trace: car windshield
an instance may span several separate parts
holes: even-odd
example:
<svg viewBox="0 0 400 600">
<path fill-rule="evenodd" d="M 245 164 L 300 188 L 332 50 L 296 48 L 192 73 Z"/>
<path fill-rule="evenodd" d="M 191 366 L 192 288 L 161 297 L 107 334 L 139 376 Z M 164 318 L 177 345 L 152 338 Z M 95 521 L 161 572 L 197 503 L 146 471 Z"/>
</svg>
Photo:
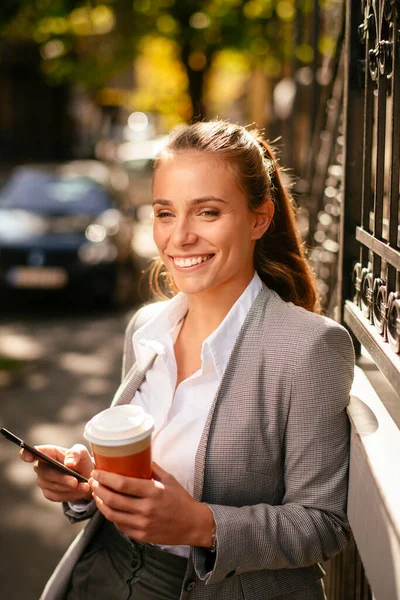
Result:
<svg viewBox="0 0 400 600">
<path fill-rule="evenodd" d="M 111 195 L 96 182 L 88 177 L 80 176 L 61 177 L 49 172 L 24 169 L 15 173 L 4 187 L 0 191 L 0 208 L 25 210 L 43 215 L 96 215 L 113 206 Z"/>
</svg>

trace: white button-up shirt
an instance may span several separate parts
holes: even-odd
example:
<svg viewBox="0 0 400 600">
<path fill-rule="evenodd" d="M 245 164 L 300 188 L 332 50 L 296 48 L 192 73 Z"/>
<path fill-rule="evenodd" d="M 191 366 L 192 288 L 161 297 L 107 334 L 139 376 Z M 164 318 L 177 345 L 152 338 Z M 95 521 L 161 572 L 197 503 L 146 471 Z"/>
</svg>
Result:
<svg viewBox="0 0 400 600">
<path fill-rule="evenodd" d="M 163 469 L 172 474 L 189 493 L 193 496 L 195 456 L 211 405 L 216 394 L 241 327 L 254 301 L 262 287 L 262 282 L 256 272 L 252 280 L 218 327 L 202 344 L 200 369 L 177 386 L 177 368 L 174 350 L 174 345 L 188 309 L 187 297 L 182 292 L 166 303 L 162 311 L 134 333 L 133 338 L 134 353 L 139 366 L 143 368 L 152 353 L 156 353 L 157 357 L 133 399 L 133 403 L 139 405 L 154 418 L 155 425 L 152 444 L 152 457 Z M 160 546 L 164 550 L 184 556 L 189 556 L 189 546 Z"/>
</svg>

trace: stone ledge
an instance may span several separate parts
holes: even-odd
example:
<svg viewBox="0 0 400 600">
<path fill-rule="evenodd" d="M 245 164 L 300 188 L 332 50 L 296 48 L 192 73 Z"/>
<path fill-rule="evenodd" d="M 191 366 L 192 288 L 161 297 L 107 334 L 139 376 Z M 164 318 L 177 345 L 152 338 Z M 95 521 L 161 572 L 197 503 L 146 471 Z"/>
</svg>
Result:
<svg viewBox="0 0 400 600">
<path fill-rule="evenodd" d="M 365 570 L 376 600 L 400 600 L 400 430 L 364 372 L 360 367 L 356 367 L 355 378 L 351 393 L 351 399 L 348 409 L 352 427 L 349 484 L 348 515 L 355 539 Z"/>
</svg>

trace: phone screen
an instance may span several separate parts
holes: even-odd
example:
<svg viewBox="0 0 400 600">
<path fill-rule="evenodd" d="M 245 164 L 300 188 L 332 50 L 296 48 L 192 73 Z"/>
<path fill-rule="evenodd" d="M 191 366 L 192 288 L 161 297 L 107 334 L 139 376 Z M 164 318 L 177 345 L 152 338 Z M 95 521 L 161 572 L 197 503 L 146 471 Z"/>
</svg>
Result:
<svg viewBox="0 0 400 600">
<path fill-rule="evenodd" d="M 5 438 L 14 443 L 20 447 L 27 450 L 40 460 L 51 466 L 57 470 L 63 473 L 74 477 L 80 482 L 88 483 L 87 479 L 79 473 L 71 469 L 60 462 L 48 456 L 33 446 L 32 446 L 5 428 L 1 428 L 0 432 Z"/>
</svg>

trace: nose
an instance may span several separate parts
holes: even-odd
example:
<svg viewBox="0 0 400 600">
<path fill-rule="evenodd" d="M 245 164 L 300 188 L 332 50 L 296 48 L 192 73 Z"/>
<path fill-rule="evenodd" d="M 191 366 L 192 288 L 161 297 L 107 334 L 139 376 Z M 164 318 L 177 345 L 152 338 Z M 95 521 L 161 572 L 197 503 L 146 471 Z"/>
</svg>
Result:
<svg viewBox="0 0 400 600">
<path fill-rule="evenodd" d="M 173 226 L 173 229 L 171 233 L 170 240 L 173 244 L 177 248 L 193 244 L 197 241 L 197 235 L 194 229 L 193 224 L 188 217 L 184 216 L 177 218 Z"/>
</svg>

